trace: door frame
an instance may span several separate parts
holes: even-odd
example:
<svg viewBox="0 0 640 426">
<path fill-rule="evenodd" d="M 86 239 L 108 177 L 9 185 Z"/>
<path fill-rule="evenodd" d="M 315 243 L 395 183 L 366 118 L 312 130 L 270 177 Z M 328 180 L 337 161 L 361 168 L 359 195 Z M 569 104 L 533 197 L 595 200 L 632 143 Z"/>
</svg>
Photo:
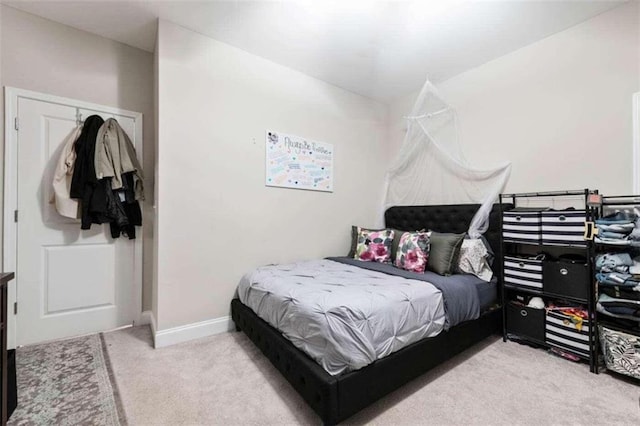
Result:
<svg viewBox="0 0 640 426">
<path fill-rule="evenodd" d="M 135 123 L 135 148 L 142 164 L 143 148 L 143 117 L 142 113 L 42 93 L 28 90 L 5 86 L 4 90 L 5 100 L 5 115 L 4 120 L 5 128 L 4 165 L 3 227 L 3 271 L 16 271 L 15 284 L 9 284 L 7 305 L 8 327 L 8 347 L 13 349 L 16 345 L 16 318 L 13 307 L 17 300 L 19 277 L 17 273 L 17 223 L 14 219 L 14 213 L 17 209 L 18 184 L 17 179 L 18 159 L 17 155 L 18 135 L 14 121 L 18 116 L 18 103 L 20 98 L 33 100 L 72 107 L 77 109 L 90 110 L 97 113 L 118 115 L 133 119 Z M 137 323 L 143 321 L 142 300 L 142 277 L 143 265 L 142 246 L 144 230 L 140 230 L 139 237 L 133 240 L 134 248 L 134 304 L 137 308 L 133 320 Z"/>
<path fill-rule="evenodd" d="M 633 142 L 632 145 L 632 161 L 633 179 L 632 188 L 633 194 L 640 194 L 640 92 L 633 94 L 632 109 Z"/>
</svg>

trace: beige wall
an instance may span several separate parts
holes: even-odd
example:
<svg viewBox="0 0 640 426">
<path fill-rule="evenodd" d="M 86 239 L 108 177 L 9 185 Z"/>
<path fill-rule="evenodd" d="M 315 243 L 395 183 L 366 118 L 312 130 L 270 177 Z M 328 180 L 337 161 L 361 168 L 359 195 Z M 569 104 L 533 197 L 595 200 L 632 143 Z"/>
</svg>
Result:
<svg viewBox="0 0 640 426">
<path fill-rule="evenodd" d="M 374 222 L 380 197 L 384 166 L 383 152 L 387 109 L 382 105 L 256 56 L 161 20 L 159 28 L 159 115 L 157 220 L 158 270 L 158 329 L 163 329 L 229 315 L 229 305 L 239 280 L 244 273 L 258 265 L 342 254 L 348 252 L 350 224 L 370 224 Z M 335 150 L 335 191 L 331 193 L 265 187 L 265 129 L 272 129 L 332 143 Z"/>
<path fill-rule="evenodd" d="M 154 87 L 154 94 L 153 98 L 154 106 L 154 165 L 158 164 L 158 151 L 155 147 L 158 147 L 159 127 L 159 60 L 158 48 L 159 38 L 159 33 L 157 32 L 153 59 Z M 153 318 L 152 328 L 158 323 L 157 319 L 158 305 L 158 245 L 154 238 L 152 241 L 152 272 L 151 305 L 151 311 Z M 156 203 L 154 201 L 153 212 L 153 236 L 157 235 L 158 230 L 157 211 Z M 154 166 L 154 181 L 158 182 L 158 168 Z M 158 200 L 158 185 L 154 186 L 154 200 Z"/>
<path fill-rule="evenodd" d="M 0 27 L 2 54 L 0 68 L 2 86 L 11 86 L 144 113 L 144 167 L 148 182 L 146 186 L 144 249 L 145 254 L 143 305 L 146 310 L 151 308 L 151 260 L 153 177 L 154 151 L 153 96 L 153 55 L 135 48 L 0 5 L 1 16 Z M 0 113 L 3 118 L 4 113 L 0 105 Z M 0 156 L 0 169 L 4 161 Z"/>
<path fill-rule="evenodd" d="M 144 112 L 144 165 L 149 182 L 145 215 L 145 308 L 153 308 L 159 330 L 228 315 L 229 303 L 241 274 L 260 264 L 341 254 L 347 250 L 350 224 L 375 224 L 387 156 L 394 154 L 403 136 L 401 116 L 409 112 L 413 96 L 382 105 L 167 22 L 161 22 L 155 61 L 151 54 L 0 5 L 0 80 L 1 84 Z M 491 166 L 508 159 L 514 163 L 509 192 L 594 187 L 611 194 L 631 191 L 631 95 L 640 90 L 640 11 L 635 1 L 439 84 L 443 96 L 459 110 L 463 144 L 468 158 L 475 166 Z M 264 187 L 264 130 L 273 129 L 335 144 L 335 192 L 329 193 Z M 156 212 L 152 209 L 154 165 L 157 161 Z M 159 151 L 153 150 L 156 131 Z M 158 114 L 154 120 L 154 91 Z"/>
<path fill-rule="evenodd" d="M 606 194 L 623 194 L 632 190 L 632 95 L 640 90 L 640 56 L 638 3 L 632 2 L 436 85 L 442 96 L 458 110 L 463 148 L 468 160 L 477 167 L 489 167 L 510 159 L 514 165 L 507 191 L 529 191 L 598 188 Z M 396 152 L 404 134 L 401 117 L 409 112 L 417 93 L 391 103 L 389 128 L 391 152 Z"/>
</svg>

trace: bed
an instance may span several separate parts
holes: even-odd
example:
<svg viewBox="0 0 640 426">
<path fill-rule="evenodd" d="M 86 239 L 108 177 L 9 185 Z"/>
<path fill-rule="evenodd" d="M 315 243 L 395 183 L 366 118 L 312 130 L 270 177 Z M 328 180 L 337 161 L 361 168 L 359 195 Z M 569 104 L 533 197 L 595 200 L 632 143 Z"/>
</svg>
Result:
<svg viewBox="0 0 640 426">
<path fill-rule="evenodd" d="M 238 331 L 242 330 L 261 350 L 321 418 L 325 424 L 335 424 L 346 419 L 378 399 L 492 334 L 501 332 L 502 313 L 497 302 L 498 287 L 495 283 L 477 290 L 481 304 L 479 317 L 473 320 L 452 322 L 451 327 L 443 325 L 443 330 L 426 330 L 424 335 L 434 337 L 425 337 L 353 371 L 337 370 L 331 374 L 316 361 L 297 347 L 277 329 L 261 318 L 253 310 L 238 299 L 231 302 L 232 317 Z M 387 227 L 403 230 L 434 229 L 443 232 L 464 233 L 479 205 L 464 205 L 414 206 L 392 207 L 385 212 L 385 223 Z M 500 251 L 500 207 L 495 205 L 490 217 L 490 227 L 485 236 L 495 252 L 494 271 L 499 274 L 502 255 Z M 319 265 L 325 265 L 329 262 L 350 263 L 348 258 L 330 258 Z M 385 265 L 370 265 L 374 270 Z M 441 318 L 430 318 L 437 323 Z"/>
</svg>

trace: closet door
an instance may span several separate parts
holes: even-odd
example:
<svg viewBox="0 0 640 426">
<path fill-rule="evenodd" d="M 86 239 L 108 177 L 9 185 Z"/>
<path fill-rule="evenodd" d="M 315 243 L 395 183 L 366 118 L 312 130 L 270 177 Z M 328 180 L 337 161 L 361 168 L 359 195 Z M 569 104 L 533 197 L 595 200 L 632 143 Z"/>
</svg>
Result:
<svg viewBox="0 0 640 426">
<path fill-rule="evenodd" d="M 17 134 L 17 208 L 18 212 L 16 252 L 16 275 L 18 311 L 16 318 L 16 344 L 22 345 L 111 329 L 132 323 L 140 312 L 136 295 L 140 290 L 135 275 L 136 251 L 134 242 L 122 237 L 116 240 L 111 238 L 108 225 L 93 225 L 90 230 L 81 230 L 79 221 L 60 216 L 51 202 L 53 174 L 65 139 L 76 125 L 78 108 L 40 100 L 18 97 L 18 110 L 19 130 Z M 130 134 L 135 123 L 123 118 L 123 128 Z M 82 110 L 82 119 L 95 112 Z"/>
</svg>

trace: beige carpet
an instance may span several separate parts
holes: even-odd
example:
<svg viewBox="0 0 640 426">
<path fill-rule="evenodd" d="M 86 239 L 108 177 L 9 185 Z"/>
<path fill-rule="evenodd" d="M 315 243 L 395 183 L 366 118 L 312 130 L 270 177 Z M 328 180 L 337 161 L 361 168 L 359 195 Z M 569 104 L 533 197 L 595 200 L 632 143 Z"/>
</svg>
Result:
<svg viewBox="0 0 640 426">
<path fill-rule="evenodd" d="M 546 424 L 582 424 L 587 425 L 640 424 L 640 387 L 607 374 L 596 375 L 589 373 L 587 365 L 573 363 L 551 355 L 542 350 L 491 338 L 405 386 L 348 420 L 348 424 L 412 425 L 417 424 L 451 425 Z M 156 350 L 152 348 L 150 332 L 146 326 L 104 334 L 128 422 L 132 425 L 200 425 L 319 424 L 320 420 L 243 333 L 228 333 Z"/>
</svg>

